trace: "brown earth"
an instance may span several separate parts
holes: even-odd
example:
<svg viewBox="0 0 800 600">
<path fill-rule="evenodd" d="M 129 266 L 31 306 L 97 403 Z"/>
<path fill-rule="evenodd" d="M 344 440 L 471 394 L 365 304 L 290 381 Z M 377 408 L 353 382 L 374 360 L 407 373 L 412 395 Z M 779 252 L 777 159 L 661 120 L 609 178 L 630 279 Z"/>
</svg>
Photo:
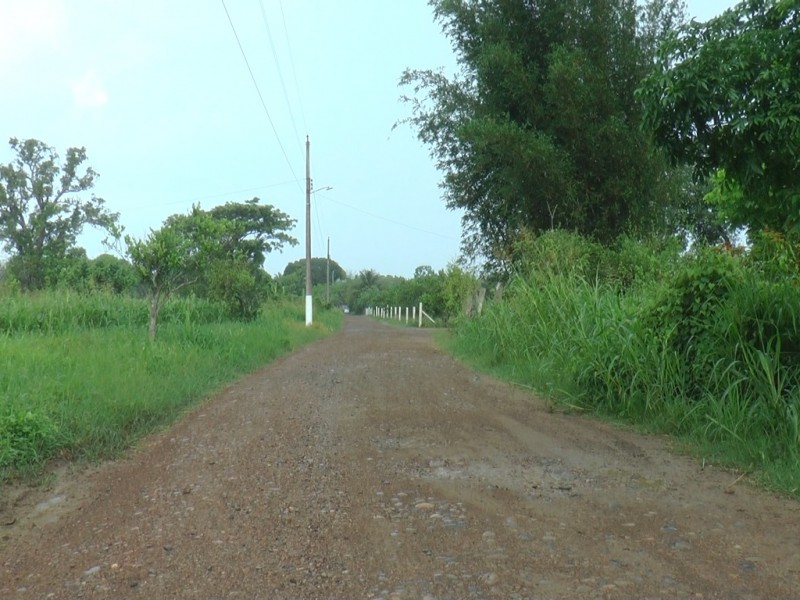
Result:
<svg viewBox="0 0 800 600">
<path fill-rule="evenodd" d="M 239 381 L 187 415 L 176 426 L 147 440 L 122 461 L 59 476 L 50 486 L 7 501 L 0 518 L 0 598 L 207 599 L 351 599 L 742 598 L 800 598 L 800 503 L 751 488 L 734 475 L 670 453 L 664 439 L 642 436 L 585 418 L 548 412 L 544 403 L 521 391 L 465 368 L 435 348 L 429 332 L 388 326 L 352 316 L 341 333 L 299 351 Z"/>
</svg>

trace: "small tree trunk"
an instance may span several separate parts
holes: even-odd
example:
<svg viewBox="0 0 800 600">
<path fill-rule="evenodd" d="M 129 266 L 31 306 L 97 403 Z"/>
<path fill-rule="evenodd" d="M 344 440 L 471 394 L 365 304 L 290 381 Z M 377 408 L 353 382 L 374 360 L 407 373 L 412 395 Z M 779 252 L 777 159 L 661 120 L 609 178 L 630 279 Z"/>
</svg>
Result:
<svg viewBox="0 0 800 600">
<path fill-rule="evenodd" d="M 151 342 L 155 340 L 157 329 L 157 322 L 160 305 L 160 292 L 154 291 L 150 301 L 149 321 L 148 334 Z"/>
</svg>

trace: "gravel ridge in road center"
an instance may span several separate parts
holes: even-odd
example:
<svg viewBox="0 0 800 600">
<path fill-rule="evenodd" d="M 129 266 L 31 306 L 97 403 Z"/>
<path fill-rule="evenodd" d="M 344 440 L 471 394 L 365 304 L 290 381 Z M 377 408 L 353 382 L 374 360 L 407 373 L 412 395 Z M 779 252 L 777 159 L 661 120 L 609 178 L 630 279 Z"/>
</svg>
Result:
<svg viewBox="0 0 800 600">
<path fill-rule="evenodd" d="M 517 389 L 467 369 L 437 349 L 428 331 L 384 325 L 362 317 L 347 317 L 344 331 L 300 350 L 235 383 L 189 413 L 174 427 L 146 440 L 125 459 L 61 480 L 43 501 L 0 531 L 0 598 L 193 599 L 331 599 L 400 600 L 632 598 L 800 598 L 800 507 L 797 502 L 752 489 L 732 475 L 670 454 L 661 439 L 639 435 L 584 418 L 550 413 L 542 402 Z"/>
</svg>

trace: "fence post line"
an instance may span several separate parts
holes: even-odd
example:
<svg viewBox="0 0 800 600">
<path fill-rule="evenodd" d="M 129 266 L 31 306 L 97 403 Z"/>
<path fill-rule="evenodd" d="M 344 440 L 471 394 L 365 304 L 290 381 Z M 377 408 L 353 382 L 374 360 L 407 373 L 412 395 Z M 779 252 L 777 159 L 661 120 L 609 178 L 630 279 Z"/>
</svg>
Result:
<svg viewBox="0 0 800 600">
<path fill-rule="evenodd" d="M 419 306 L 419 318 L 418 327 L 421 328 L 422 326 L 422 313 L 423 311 L 422 304 L 420 301 Z"/>
</svg>

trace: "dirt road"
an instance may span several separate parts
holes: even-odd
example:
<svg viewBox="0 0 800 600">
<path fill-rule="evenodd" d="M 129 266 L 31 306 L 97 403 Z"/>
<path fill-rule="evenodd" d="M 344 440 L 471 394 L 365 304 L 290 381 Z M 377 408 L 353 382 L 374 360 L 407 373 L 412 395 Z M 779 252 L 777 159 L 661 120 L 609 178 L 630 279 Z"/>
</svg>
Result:
<svg viewBox="0 0 800 600">
<path fill-rule="evenodd" d="M 466 369 L 436 349 L 428 332 L 391 327 L 351 316 L 342 333 L 297 352 L 240 381 L 192 412 L 173 428 L 146 441 L 126 459 L 88 472 L 62 476 L 45 496 L 6 507 L 0 531 L 0 598 L 195 599 L 376 599 L 719 598 L 800 598 L 800 504 L 751 489 L 733 475 L 669 454 L 662 439 L 644 437 L 583 418 L 549 413 L 543 404 L 523 392 Z"/>
</svg>

